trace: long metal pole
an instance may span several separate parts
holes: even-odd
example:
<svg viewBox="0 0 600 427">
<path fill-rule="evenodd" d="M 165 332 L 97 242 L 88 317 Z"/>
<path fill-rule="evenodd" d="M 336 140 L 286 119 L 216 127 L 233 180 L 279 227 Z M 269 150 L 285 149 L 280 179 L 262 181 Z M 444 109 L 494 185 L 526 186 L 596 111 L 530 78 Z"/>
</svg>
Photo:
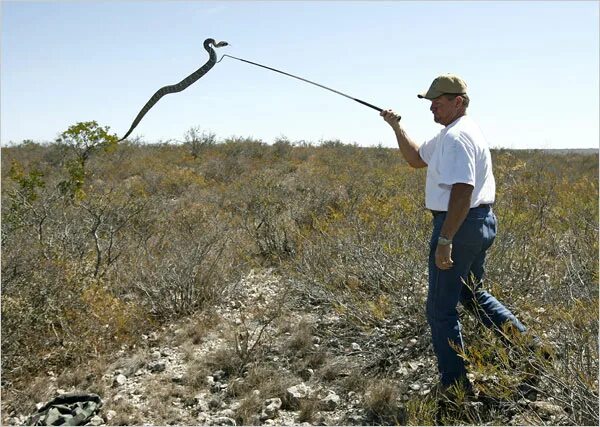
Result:
<svg viewBox="0 0 600 427">
<path fill-rule="evenodd" d="M 221 58 L 218 62 L 220 62 L 224 57 L 228 57 L 257 66 L 274 71 L 305 82 L 319 87 L 330 91 L 355 101 L 359 103 L 381 112 L 383 111 L 382 109 L 369 103 L 354 97 L 348 95 L 341 92 L 317 83 L 289 73 L 270 67 L 264 65 L 240 58 L 231 55 L 225 54 Z M 402 118 L 399 116 L 398 121 Z"/>
</svg>

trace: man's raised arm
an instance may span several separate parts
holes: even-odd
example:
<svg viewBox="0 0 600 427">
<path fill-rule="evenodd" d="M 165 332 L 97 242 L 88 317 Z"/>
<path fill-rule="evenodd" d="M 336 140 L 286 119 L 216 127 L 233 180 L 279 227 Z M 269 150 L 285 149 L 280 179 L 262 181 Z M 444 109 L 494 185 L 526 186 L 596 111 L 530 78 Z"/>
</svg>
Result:
<svg viewBox="0 0 600 427">
<path fill-rule="evenodd" d="M 391 110 L 383 110 L 380 114 L 389 125 L 391 126 L 395 133 L 400 150 L 409 165 L 415 168 L 420 168 L 427 167 L 427 165 L 419 155 L 419 147 L 415 142 L 410 139 L 406 133 L 401 127 L 398 121 L 399 117 Z"/>
</svg>

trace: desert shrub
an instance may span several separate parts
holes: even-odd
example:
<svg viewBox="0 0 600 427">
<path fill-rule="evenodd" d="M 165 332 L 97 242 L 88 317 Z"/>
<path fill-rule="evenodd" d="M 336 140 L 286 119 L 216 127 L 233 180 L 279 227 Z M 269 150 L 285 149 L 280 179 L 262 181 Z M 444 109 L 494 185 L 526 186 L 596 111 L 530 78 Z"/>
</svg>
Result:
<svg viewBox="0 0 600 427">
<path fill-rule="evenodd" d="M 380 170 L 347 172 L 347 177 L 354 176 L 352 180 L 342 175 L 345 198 L 323 210 L 321 216 L 313 216 L 312 228 L 303 233 L 299 252 L 294 265 L 306 293 L 312 294 L 314 298 L 324 298 L 334 305 L 340 313 L 361 325 L 379 321 L 391 315 L 393 310 L 418 310 L 416 298 L 423 281 L 421 264 L 426 252 L 431 215 L 419 207 L 420 200 L 411 195 L 413 181 L 407 179 L 405 166 L 397 166 L 392 173 Z"/>
<path fill-rule="evenodd" d="M 294 255 L 296 245 L 294 233 L 295 229 L 291 219 L 288 201 L 292 198 L 292 194 L 282 183 L 283 175 L 276 171 L 265 170 L 249 178 L 249 182 L 244 184 L 245 190 L 240 191 L 235 212 L 242 218 L 242 225 L 247 234 L 255 243 L 259 255 L 266 260 L 274 262 Z"/>
<path fill-rule="evenodd" d="M 3 218 L 7 219 L 2 228 L 3 317 L 2 368 L 7 377 L 18 376 L 44 364 L 79 362 L 91 354 L 96 354 L 132 341 L 137 332 L 149 326 L 143 309 L 133 303 L 122 301 L 115 294 L 107 274 L 114 266 L 125 246 L 124 227 L 137 211 L 126 197 L 117 200 L 108 194 L 82 198 L 75 202 L 56 188 L 46 184 L 46 175 L 33 168 L 27 173 L 14 166 L 9 176 L 16 185 L 8 194 L 3 205 Z"/>
<path fill-rule="evenodd" d="M 568 308 L 560 308 L 553 310 L 546 310 L 539 307 L 529 307 L 536 315 L 545 327 L 552 324 L 552 333 L 532 329 L 526 335 L 516 334 L 508 329 L 502 332 L 509 338 L 510 344 L 500 339 L 498 334 L 486 329 L 475 319 L 473 327 L 480 326 L 475 333 L 469 333 L 465 338 L 469 343 L 463 355 L 476 379 L 476 384 L 487 396 L 506 401 L 516 401 L 522 398 L 552 400 L 564 409 L 564 419 L 560 422 L 571 425 L 595 425 L 598 421 L 598 305 L 580 302 Z M 543 347 L 531 347 L 531 335 L 540 335 Z"/>
<path fill-rule="evenodd" d="M 241 399 L 239 407 L 235 410 L 235 421 L 241 425 L 261 425 L 260 416 L 264 399 L 261 399 L 260 395 L 252 393 Z"/>
<path fill-rule="evenodd" d="M 411 325 L 425 325 L 426 266 L 432 216 L 423 208 L 425 171 L 409 169 L 396 148 L 362 147 L 329 140 L 319 146 L 280 138 L 272 146 L 250 138 L 230 138 L 214 145 L 209 134 L 205 142 L 195 134 L 186 144 L 126 142 L 105 151 L 103 145 L 73 139 L 49 145 L 31 142 L 2 149 L 2 368 L 4 382 L 27 381 L 32 372 L 59 365 L 66 368 L 91 355 L 111 353 L 161 322 L 212 310 L 217 302 L 238 291 L 233 284 L 253 266 L 275 266 L 293 293 L 295 305 L 309 303 L 336 312 L 350 331 L 367 330 L 410 316 Z M 598 423 L 593 403 L 598 390 L 598 157 L 593 155 L 557 155 L 536 151 L 497 150 L 493 152 L 498 195 L 494 208 L 499 220 L 499 232 L 488 258 L 486 284 L 529 328 L 556 348 L 557 358 L 550 364 L 537 360 L 544 377 L 541 390 L 569 409 L 569 423 Z M 518 357 L 528 367 L 535 358 L 524 351 L 509 352 L 492 334 L 481 332 L 477 319 L 464 315 L 464 333 L 474 373 L 478 379 L 497 371 L 497 379 L 483 381 L 498 397 L 528 372 L 502 365 L 506 355 Z M 274 339 L 268 326 L 254 345 L 266 320 L 249 313 L 245 325 L 233 325 L 223 357 L 205 369 L 229 364 L 231 372 L 250 371 L 261 364 L 261 356 Z M 310 351 L 308 329 L 300 328 L 282 350 L 303 356 L 291 362 L 296 373 L 308 366 L 333 379 L 335 372 L 326 365 L 327 351 Z M 387 409 L 396 399 L 388 393 L 371 402 L 372 422 L 395 422 Z M 410 403 L 409 423 L 429 423 L 432 407 Z M 452 414 L 457 422 L 472 423 L 480 419 Z M 497 424 L 501 419 L 490 413 L 480 420 Z M 98 126 L 87 123 L 70 137 Z M 194 156 L 192 144 L 199 141 L 202 149 Z M 184 335 L 186 341 L 202 338 Z M 240 413 L 241 421 L 253 419 Z"/>
<path fill-rule="evenodd" d="M 175 209 L 169 218 L 161 219 L 167 223 L 156 225 L 163 231 L 147 242 L 143 250 L 145 257 L 141 259 L 130 277 L 139 300 L 149 307 L 149 311 L 155 316 L 161 318 L 173 318 L 191 314 L 204 308 L 222 296 L 226 291 L 228 285 L 240 278 L 239 261 L 231 248 L 235 243 L 230 238 L 226 225 L 219 221 L 218 217 L 213 217 L 199 205 L 181 210 Z"/>
<path fill-rule="evenodd" d="M 210 147 L 216 144 L 216 134 L 211 132 L 201 131 L 201 128 L 198 126 L 189 128 L 186 132 L 184 136 L 184 144 L 188 149 L 190 153 L 194 159 L 198 158 L 198 157 L 205 148 Z"/>
<path fill-rule="evenodd" d="M 404 408 L 400 404 L 399 400 L 400 396 L 398 390 L 398 385 L 388 380 L 382 380 L 372 381 L 367 388 L 363 404 L 366 416 L 370 424 L 375 425 L 404 425 L 406 416 Z"/>
</svg>

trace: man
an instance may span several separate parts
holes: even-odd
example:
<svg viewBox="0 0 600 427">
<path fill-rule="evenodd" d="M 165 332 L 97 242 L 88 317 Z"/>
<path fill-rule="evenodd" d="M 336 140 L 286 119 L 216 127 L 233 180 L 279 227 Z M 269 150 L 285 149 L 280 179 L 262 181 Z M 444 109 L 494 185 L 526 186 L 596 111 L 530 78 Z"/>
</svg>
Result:
<svg viewBox="0 0 600 427">
<path fill-rule="evenodd" d="M 381 115 L 394 131 L 403 156 L 412 167 L 419 168 L 427 167 L 425 207 L 433 212 L 433 231 L 430 244 L 429 263 L 429 284 L 426 310 L 441 379 L 440 386 L 442 393 L 457 383 L 471 393 L 472 387 L 466 375 L 465 364 L 454 348 L 463 348 L 461 329 L 457 309 L 458 302 L 471 311 L 479 315 L 486 326 L 496 328 L 499 332 L 508 322 L 522 333 L 526 329 L 508 309 L 482 288 L 486 252 L 493 242 L 496 234 L 496 218 L 491 208 L 495 200 L 495 186 L 490 151 L 486 140 L 478 126 L 467 114 L 469 99 L 465 82 L 457 76 L 448 74 L 435 78 L 427 92 L 417 96 L 431 101 L 430 110 L 433 114 L 434 121 L 444 126 L 440 133 L 420 146 L 411 140 L 398 122 L 399 117 L 391 110 L 384 110 Z"/>
</svg>

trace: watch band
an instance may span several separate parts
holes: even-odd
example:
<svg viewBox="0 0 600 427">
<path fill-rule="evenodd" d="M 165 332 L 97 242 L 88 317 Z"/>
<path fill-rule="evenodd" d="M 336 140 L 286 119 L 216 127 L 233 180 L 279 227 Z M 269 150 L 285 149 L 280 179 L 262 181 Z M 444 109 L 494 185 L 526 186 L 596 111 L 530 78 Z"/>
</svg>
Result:
<svg viewBox="0 0 600 427">
<path fill-rule="evenodd" d="M 438 239 L 438 245 L 448 245 L 452 244 L 452 239 L 448 239 L 442 236 L 439 236 Z"/>
</svg>

